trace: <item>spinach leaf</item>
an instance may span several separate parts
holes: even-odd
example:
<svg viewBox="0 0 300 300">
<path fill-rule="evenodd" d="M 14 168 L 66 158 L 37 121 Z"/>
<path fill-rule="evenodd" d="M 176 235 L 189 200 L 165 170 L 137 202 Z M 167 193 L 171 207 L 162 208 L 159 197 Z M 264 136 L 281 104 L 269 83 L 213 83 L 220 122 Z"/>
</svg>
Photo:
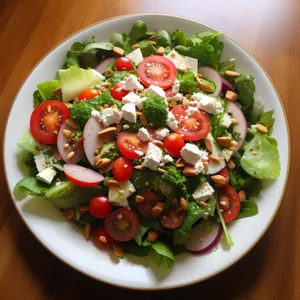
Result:
<svg viewBox="0 0 300 300">
<path fill-rule="evenodd" d="M 134 239 L 139 246 L 143 245 L 142 244 L 142 240 L 144 236 L 147 232 L 149 229 L 149 227 L 142 225 L 140 225 L 139 233 L 138 234 Z"/>
<path fill-rule="evenodd" d="M 245 218 L 253 216 L 258 214 L 258 207 L 255 201 L 250 200 L 246 200 L 241 203 L 241 209 L 237 217 L 235 218 L 238 219 Z"/>
<path fill-rule="evenodd" d="M 176 47 L 178 45 L 186 46 L 186 36 L 184 32 L 177 29 L 176 31 L 171 34 L 171 38 L 173 43 L 173 47 Z"/>
<path fill-rule="evenodd" d="M 55 185 L 49 188 L 45 195 L 48 198 L 55 198 L 66 197 L 72 194 L 75 188 L 75 186 L 72 182 L 68 181 L 62 181 L 60 185 L 57 186 Z"/>
<path fill-rule="evenodd" d="M 112 86 L 117 83 L 123 80 L 124 78 L 129 76 L 130 74 L 137 75 L 136 71 L 129 71 L 131 72 L 125 71 L 115 71 L 113 76 L 110 79 L 109 77 L 109 82 L 110 82 Z"/>
<path fill-rule="evenodd" d="M 137 20 L 133 25 L 133 26 L 129 34 L 130 42 L 131 45 L 135 44 L 136 42 L 140 40 L 144 37 L 147 30 L 147 26 L 143 21 L 139 20 Z"/>
<path fill-rule="evenodd" d="M 46 192 L 47 192 L 49 188 L 46 184 L 41 182 L 37 180 L 35 176 L 26 176 L 18 182 L 14 188 L 15 193 L 16 192 L 18 191 L 26 195 L 40 196 L 44 196 Z"/>
<path fill-rule="evenodd" d="M 39 91 L 37 90 L 35 90 L 33 94 L 34 104 L 33 106 L 34 108 L 38 106 L 40 103 L 44 102 L 44 100 Z"/>
<path fill-rule="evenodd" d="M 259 123 L 262 124 L 268 128 L 269 132 L 271 131 L 275 121 L 275 117 L 274 119 L 273 116 L 274 110 L 269 110 L 271 111 L 267 111 L 263 113 L 262 114 L 260 118 Z"/>
<path fill-rule="evenodd" d="M 234 71 L 235 69 L 235 60 L 228 60 L 226 61 L 220 62 L 219 65 L 219 70 L 218 68 L 220 75 L 221 73 L 221 76 L 227 79 L 228 79 L 225 73 L 226 71 L 231 70 L 229 71 Z"/>
<path fill-rule="evenodd" d="M 119 47 L 123 49 L 124 47 L 124 38 L 122 34 L 120 33 L 113 33 L 110 38 L 110 42 L 114 45 L 113 46 Z"/>
<path fill-rule="evenodd" d="M 133 255 L 141 257 L 144 257 L 148 255 L 150 249 L 149 247 L 141 246 L 137 245 L 134 241 L 130 241 L 128 242 L 122 243 L 122 246 L 125 253 L 133 254 Z"/>
<path fill-rule="evenodd" d="M 172 47 L 172 41 L 171 36 L 169 32 L 165 30 L 158 30 L 151 38 L 151 40 L 155 41 L 157 45 L 157 47 Z"/>
<path fill-rule="evenodd" d="M 158 241 L 156 242 L 151 244 L 151 248 L 156 252 L 156 258 L 158 266 L 159 266 L 162 264 L 167 268 L 172 268 L 174 264 L 174 254 L 173 254 L 171 249 L 164 243 L 162 241 Z"/>
<path fill-rule="evenodd" d="M 146 41 L 142 41 L 138 43 L 140 45 L 140 49 L 144 58 L 149 56 L 155 54 L 157 50 L 156 47 L 153 46 L 150 42 Z"/>
</svg>

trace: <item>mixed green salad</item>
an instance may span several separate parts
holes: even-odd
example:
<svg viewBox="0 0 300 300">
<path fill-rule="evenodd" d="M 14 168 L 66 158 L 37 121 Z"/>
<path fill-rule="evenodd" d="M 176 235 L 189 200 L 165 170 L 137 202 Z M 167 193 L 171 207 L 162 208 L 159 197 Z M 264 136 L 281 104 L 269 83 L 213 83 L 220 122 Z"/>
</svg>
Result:
<svg viewBox="0 0 300 300">
<path fill-rule="evenodd" d="M 180 30 L 169 32 L 163 29 L 149 32 L 144 22 L 140 20 L 134 23 L 129 33 L 114 33 L 108 43 L 94 40 L 74 43 L 66 55 L 66 60 L 54 79 L 39 84 L 33 94 L 33 111 L 30 117 L 30 130 L 16 143 L 23 149 L 21 161 L 28 168 L 28 174 L 15 185 L 15 192 L 27 195 L 44 196 L 62 210 L 66 219 L 83 228 L 86 239 L 92 239 L 95 245 L 101 249 L 111 248 L 120 259 L 127 253 L 139 256 L 147 256 L 150 251 L 155 252 L 158 263 L 172 268 L 175 255 L 186 251 L 196 255 L 212 250 L 222 238 L 230 246 L 234 245 L 225 224 L 236 219 L 254 216 L 259 212 L 256 201 L 265 179 L 276 179 L 280 173 L 279 153 L 276 140 L 270 136 L 274 123 L 273 111 L 264 111 L 263 103 L 255 95 L 255 81 L 252 75 L 239 73 L 235 68 L 236 60 L 221 61 L 223 43 L 220 37 L 221 33 L 203 32 L 188 36 Z"/>
</svg>

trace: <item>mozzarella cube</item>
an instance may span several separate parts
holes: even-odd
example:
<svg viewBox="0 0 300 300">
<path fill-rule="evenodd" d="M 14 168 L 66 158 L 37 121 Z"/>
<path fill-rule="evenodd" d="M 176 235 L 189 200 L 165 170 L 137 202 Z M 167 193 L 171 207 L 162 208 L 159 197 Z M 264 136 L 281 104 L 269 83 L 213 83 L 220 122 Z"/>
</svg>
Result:
<svg viewBox="0 0 300 300">
<path fill-rule="evenodd" d="M 177 69 L 180 65 L 184 64 L 183 63 L 184 57 L 180 54 L 174 50 L 172 50 L 166 57 L 173 62 Z"/>
<path fill-rule="evenodd" d="M 166 128 L 161 128 L 157 130 L 156 129 L 155 136 L 157 140 L 159 140 L 163 141 L 168 135 L 170 131 Z"/>
<path fill-rule="evenodd" d="M 189 70 L 195 74 L 199 73 L 198 72 L 198 60 L 194 58 L 186 56 L 185 56 L 183 60 L 183 64 L 187 70 Z"/>
<path fill-rule="evenodd" d="M 168 115 L 166 122 L 167 126 L 174 131 L 178 128 L 178 122 L 172 112 L 169 112 Z"/>
<path fill-rule="evenodd" d="M 121 112 L 116 108 L 111 108 L 111 107 L 102 110 L 102 122 L 104 126 L 107 126 L 113 124 L 117 124 L 121 121 L 122 117 L 122 112 Z"/>
<path fill-rule="evenodd" d="M 157 146 L 151 142 L 150 142 L 148 146 L 148 147 L 144 162 L 143 163 L 144 166 L 152 170 L 156 170 L 159 165 L 160 161 L 162 160 L 163 154 L 162 150 Z"/>
<path fill-rule="evenodd" d="M 172 85 L 172 90 L 173 94 L 175 94 L 179 93 L 180 87 L 180 83 L 178 79 L 175 79 L 173 86 Z"/>
<path fill-rule="evenodd" d="M 126 57 L 130 59 L 137 65 L 144 59 L 141 51 L 140 48 L 138 48 L 136 49 L 127 55 Z"/>
<path fill-rule="evenodd" d="M 45 169 L 38 173 L 36 176 L 37 179 L 46 183 L 47 184 L 51 184 L 52 181 L 56 174 L 56 171 L 51 168 L 49 168 L 49 167 Z"/>
<path fill-rule="evenodd" d="M 144 142 L 146 142 L 150 140 L 150 135 L 147 129 L 143 127 L 139 129 L 138 133 L 138 137 Z"/>
<path fill-rule="evenodd" d="M 220 125 L 221 127 L 226 128 L 230 127 L 230 126 L 232 123 L 231 119 L 228 114 L 229 113 L 224 113 L 224 114 L 221 119 Z"/>
<path fill-rule="evenodd" d="M 191 143 L 187 143 L 181 150 L 180 153 L 181 157 L 185 160 L 185 162 L 192 165 L 196 165 L 196 163 L 200 160 L 208 160 L 208 154 L 206 151 L 202 150 L 199 149 L 196 145 Z"/>
<path fill-rule="evenodd" d="M 206 183 L 200 183 L 197 187 L 192 195 L 192 196 L 198 203 L 201 201 L 205 201 L 211 198 L 214 193 L 214 189 L 212 188 L 208 182 L 204 182 Z"/>
<path fill-rule="evenodd" d="M 119 182 L 120 186 L 118 187 L 113 187 L 109 188 L 108 199 L 109 197 L 109 202 L 115 203 L 115 204 L 119 206 L 127 207 L 129 206 L 128 203 L 127 199 L 136 191 L 135 188 L 129 180 L 123 182 Z"/>
<path fill-rule="evenodd" d="M 142 84 L 138 81 L 138 79 L 135 75 L 131 74 L 123 81 L 123 89 L 127 91 L 139 90 L 140 91 L 144 90 L 144 88 Z"/>
<path fill-rule="evenodd" d="M 38 154 L 34 155 L 34 159 L 36 167 L 39 172 L 43 171 L 46 167 L 47 166 L 45 156 L 43 152 L 39 152 Z"/>
<path fill-rule="evenodd" d="M 153 96 L 159 97 L 166 98 L 165 92 L 161 87 L 154 85 L 150 85 L 148 89 L 144 92 L 147 94 L 149 94 Z"/>
<path fill-rule="evenodd" d="M 219 101 L 213 97 L 204 94 L 198 93 L 196 93 L 197 95 L 194 94 L 193 97 L 195 96 L 196 97 L 192 99 L 199 99 L 198 108 L 205 111 L 206 112 L 212 114 L 219 114 L 224 112 L 224 109 L 220 101 Z"/>
<path fill-rule="evenodd" d="M 134 104 L 132 103 L 128 103 L 122 106 L 122 112 L 124 120 L 125 120 L 132 123 L 136 123 L 137 119 L 136 114 L 136 109 Z"/>
</svg>

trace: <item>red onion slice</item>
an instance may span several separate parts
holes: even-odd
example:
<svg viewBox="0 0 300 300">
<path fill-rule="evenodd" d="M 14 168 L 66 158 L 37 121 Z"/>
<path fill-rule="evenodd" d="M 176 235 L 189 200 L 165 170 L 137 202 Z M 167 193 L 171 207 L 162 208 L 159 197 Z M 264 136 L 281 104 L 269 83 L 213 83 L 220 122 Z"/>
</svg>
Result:
<svg viewBox="0 0 300 300">
<path fill-rule="evenodd" d="M 240 137 L 240 139 L 235 150 L 232 155 L 239 151 L 245 140 L 247 134 L 247 130 L 248 128 L 246 119 L 240 107 L 235 103 L 228 101 L 227 102 L 227 112 L 231 114 L 232 118 L 236 119 L 239 123 L 233 126 L 233 133 L 238 133 Z"/>
<path fill-rule="evenodd" d="M 216 89 L 214 93 L 212 95 L 218 98 L 221 93 L 222 89 L 222 78 L 218 71 L 210 67 L 200 67 L 198 70 L 199 73 L 209 80 L 214 82 L 216 87 Z"/>
<path fill-rule="evenodd" d="M 199 225 L 195 226 L 192 231 L 189 235 L 189 240 L 186 246 L 187 251 L 192 254 L 203 254 L 210 251 L 216 246 L 219 241 L 222 234 L 222 225 L 216 222 L 206 221 L 202 221 Z M 208 230 L 207 226 L 211 226 L 212 230 Z"/>
<path fill-rule="evenodd" d="M 107 68 L 111 63 L 116 61 L 116 58 L 108 58 L 104 60 L 98 64 L 95 68 L 95 70 L 99 72 L 101 74 L 105 72 Z"/>
<path fill-rule="evenodd" d="M 232 85 L 229 81 L 222 77 L 221 79 L 222 83 L 222 94 L 225 95 L 228 90 L 233 91 L 231 92 L 235 92 L 235 90 Z"/>
</svg>

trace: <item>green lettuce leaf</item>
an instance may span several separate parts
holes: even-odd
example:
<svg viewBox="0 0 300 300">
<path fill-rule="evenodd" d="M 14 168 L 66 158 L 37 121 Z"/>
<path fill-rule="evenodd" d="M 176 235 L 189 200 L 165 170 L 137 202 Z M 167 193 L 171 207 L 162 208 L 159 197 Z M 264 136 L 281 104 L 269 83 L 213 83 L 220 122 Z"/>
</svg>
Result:
<svg viewBox="0 0 300 300">
<path fill-rule="evenodd" d="M 158 266 L 163 265 L 167 268 L 172 268 L 174 264 L 174 255 L 171 249 L 166 244 L 161 241 L 157 241 L 157 242 L 151 244 L 152 249 L 156 252 L 156 257 Z"/>
<path fill-rule="evenodd" d="M 72 182 L 68 181 L 62 181 L 60 185 L 57 186 L 55 185 L 49 188 L 45 195 L 48 198 L 55 198 L 66 197 L 72 194 L 75 188 L 75 186 Z"/>
<path fill-rule="evenodd" d="M 50 80 L 37 85 L 37 89 L 44 100 L 52 99 L 56 99 L 56 98 L 53 92 L 56 89 L 60 87 L 60 83 L 59 80 Z"/>
<path fill-rule="evenodd" d="M 271 111 L 264 112 L 260 117 L 259 123 L 263 125 L 268 128 L 269 132 L 272 131 L 272 128 L 274 124 L 275 120 L 273 117 L 274 110 L 269 110 Z"/>
<path fill-rule="evenodd" d="M 28 131 L 20 138 L 19 139 L 17 143 L 17 146 L 35 155 L 39 153 L 40 145 L 40 143 L 35 140 L 29 131 Z"/>
<path fill-rule="evenodd" d="M 250 200 L 246 200 L 241 203 L 241 209 L 237 217 L 235 218 L 238 219 L 245 218 L 253 216 L 258 214 L 258 207 L 255 201 Z"/>
<path fill-rule="evenodd" d="M 231 71 L 235 71 L 235 60 L 229 60 L 221 62 L 219 64 L 219 73 L 220 73 L 222 77 L 227 78 L 227 75 L 226 77 L 225 72 L 229 70 Z"/>
<path fill-rule="evenodd" d="M 26 195 L 39 196 L 44 196 L 48 190 L 49 189 L 47 185 L 44 183 L 38 180 L 37 180 L 35 176 L 26 176 L 18 182 L 14 188 L 14 192 L 20 192 Z"/>
<path fill-rule="evenodd" d="M 140 227 L 138 235 L 134 238 L 137 244 L 140 246 L 142 245 L 142 240 L 144 236 L 147 232 L 149 229 L 150 228 L 141 224 Z"/>
</svg>

